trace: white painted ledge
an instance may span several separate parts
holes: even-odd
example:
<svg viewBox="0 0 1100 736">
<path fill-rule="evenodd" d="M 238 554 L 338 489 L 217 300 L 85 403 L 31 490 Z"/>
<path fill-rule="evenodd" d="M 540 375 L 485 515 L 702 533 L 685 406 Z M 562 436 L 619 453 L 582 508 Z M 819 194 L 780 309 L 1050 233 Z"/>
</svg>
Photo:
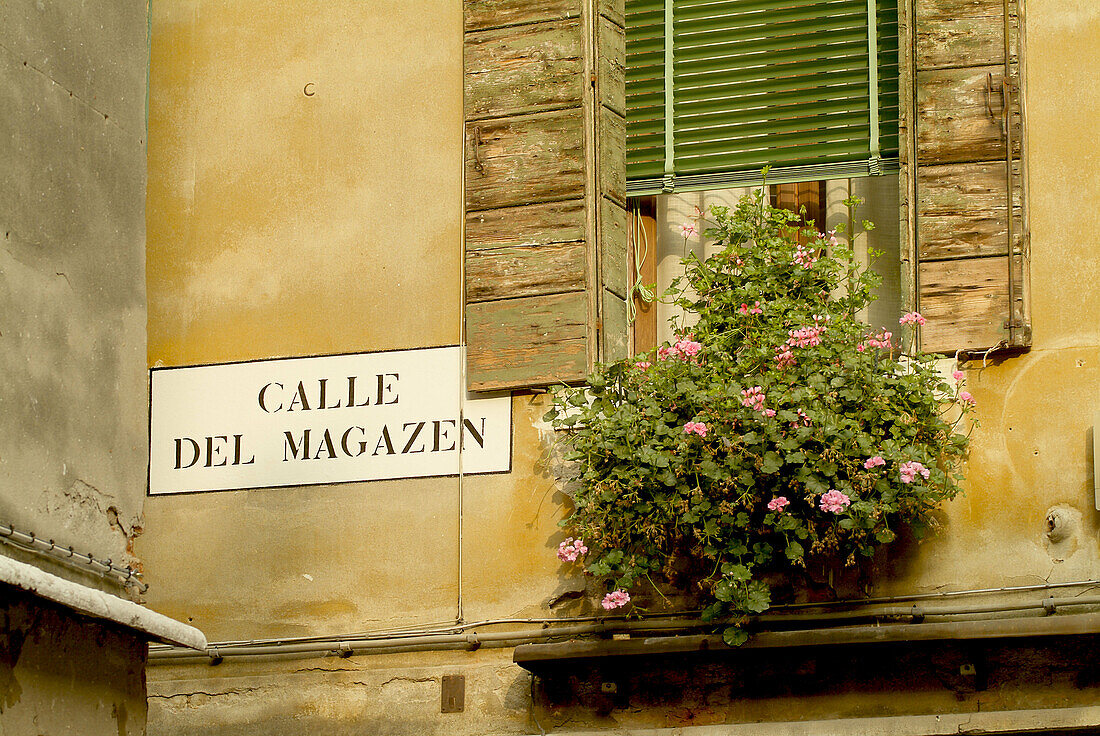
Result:
<svg viewBox="0 0 1100 736">
<path fill-rule="evenodd" d="M 4 583 L 65 606 L 85 615 L 113 622 L 145 634 L 147 638 L 203 651 L 207 644 L 205 635 L 198 629 L 148 609 L 140 605 L 101 591 L 78 584 L 41 570 L 31 565 L 0 555 L 0 583 Z"/>
</svg>

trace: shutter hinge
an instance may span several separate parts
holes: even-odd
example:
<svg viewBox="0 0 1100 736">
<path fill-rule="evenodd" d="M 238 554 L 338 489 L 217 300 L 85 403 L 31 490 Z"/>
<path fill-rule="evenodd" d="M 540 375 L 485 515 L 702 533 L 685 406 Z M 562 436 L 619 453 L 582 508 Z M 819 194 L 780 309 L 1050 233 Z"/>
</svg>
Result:
<svg viewBox="0 0 1100 736">
<path fill-rule="evenodd" d="M 670 192 L 674 191 L 675 187 L 675 176 L 671 174 L 665 174 L 662 179 L 662 191 L 666 192 Z"/>
<path fill-rule="evenodd" d="M 997 116 L 992 105 L 992 99 L 993 95 L 999 93 L 1001 97 L 1001 103 L 999 113 L 1003 118 L 1006 108 L 1007 100 L 1006 96 L 1009 90 L 1011 84 L 1004 76 L 1000 80 L 999 87 L 994 84 L 993 72 L 988 72 L 986 78 L 985 91 L 985 104 L 989 118 L 996 121 Z"/>
<path fill-rule="evenodd" d="M 1003 323 L 1003 327 L 1012 337 L 1011 343 L 1013 346 L 1028 345 L 1031 343 L 1031 324 L 1021 321 L 1015 321 L 1007 320 Z"/>
</svg>

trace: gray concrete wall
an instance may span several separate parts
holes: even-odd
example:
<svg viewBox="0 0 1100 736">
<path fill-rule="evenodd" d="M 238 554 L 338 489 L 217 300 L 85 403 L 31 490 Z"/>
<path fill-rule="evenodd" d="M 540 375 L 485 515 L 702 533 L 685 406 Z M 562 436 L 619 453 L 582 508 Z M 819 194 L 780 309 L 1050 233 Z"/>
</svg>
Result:
<svg viewBox="0 0 1100 736">
<path fill-rule="evenodd" d="M 138 736 L 145 733 L 146 716 L 145 673 L 146 646 L 144 640 L 127 629 L 91 620 L 10 587 L 0 584 L 0 734 L 7 736 Z"/>
<path fill-rule="evenodd" d="M 144 208 L 148 5 L 146 0 L 8 0 L 0 4 L 0 242 L 0 520 L 116 562 L 132 562 L 131 540 L 141 532 L 147 449 L 147 380 L 145 368 Z M 67 568 L 51 566 L 51 571 L 69 575 Z"/>
</svg>

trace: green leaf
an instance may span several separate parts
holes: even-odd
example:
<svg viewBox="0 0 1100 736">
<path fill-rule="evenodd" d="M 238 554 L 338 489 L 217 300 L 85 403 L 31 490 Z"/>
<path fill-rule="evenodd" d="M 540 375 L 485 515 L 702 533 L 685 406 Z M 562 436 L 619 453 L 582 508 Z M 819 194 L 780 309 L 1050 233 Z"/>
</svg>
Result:
<svg viewBox="0 0 1100 736">
<path fill-rule="evenodd" d="M 704 607 L 701 613 L 701 620 L 704 622 L 708 622 L 713 621 L 720 617 L 724 612 L 724 606 L 721 602 L 716 602 Z"/>
<path fill-rule="evenodd" d="M 724 577 L 734 582 L 742 582 L 747 580 L 752 576 L 749 570 L 745 565 L 737 564 L 724 563 L 721 568 Z"/>
<path fill-rule="evenodd" d="M 770 604 L 770 591 L 766 584 L 757 580 L 749 581 L 748 588 L 748 592 L 743 603 L 744 610 L 753 613 L 761 613 L 769 608 Z"/>
<path fill-rule="evenodd" d="M 788 544 L 786 551 L 786 556 L 790 561 L 795 562 L 802 559 L 804 555 L 804 550 L 801 544 L 793 541 Z"/>
<path fill-rule="evenodd" d="M 749 636 L 747 632 L 740 628 L 731 626 L 723 629 L 723 640 L 729 647 L 738 647 L 744 644 L 748 640 Z"/>
<path fill-rule="evenodd" d="M 597 577 L 604 577 L 611 574 L 611 567 L 606 562 L 598 561 L 587 566 L 587 570 L 593 575 Z"/>
</svg>

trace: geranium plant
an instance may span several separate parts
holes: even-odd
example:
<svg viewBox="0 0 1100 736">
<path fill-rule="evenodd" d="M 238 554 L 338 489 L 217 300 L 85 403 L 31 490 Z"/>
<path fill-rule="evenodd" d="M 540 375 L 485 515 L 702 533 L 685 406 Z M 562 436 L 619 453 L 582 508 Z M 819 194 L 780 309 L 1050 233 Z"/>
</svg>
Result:
<svg viewBox="0 0 1100 736">
<path fill-rule="evenodd" d="M 958 470 L 968 439 L 955 428 L 974 402 L 968 393 L 938 375 L 932 357 L 905 351 L 893 332 L 861 323 L 856 314 L 870 302 L 878 277 L 859 266 L 843 233 L 804 229 L 799 243 L 798 214 L 770 207 L 759 191 L 732 209 L 714 206 L 707 235 L 722 249 L 708 259 L 685 258 L 686 275 L 669 296 L 694 318 L 673 323 L 676 340 L 647 355 L 599 366 L 584 387 L 557 387 L 547 416 L 562 433 L 580 470 L 572 514 L 563 522 L 571 535 L 558 553 L 565 564 L 580 565 L 607 586 L 601 605 L 608 610 L 629 605 L 631 589 L 685 577 L 704 600 L 704 619 L 726 622 L 725 639 L 732 645 L 746 640 L 745 619 L 770 607 L 770 579 L 804 570 L 809 560 L 825 560 L 848 566 L 894 540 L 900 525 L 926 529 L 938 504 L 960 492 Z M 901 334 L 924 322 L 912 311 L 894 328 Z"/>
</svg>

